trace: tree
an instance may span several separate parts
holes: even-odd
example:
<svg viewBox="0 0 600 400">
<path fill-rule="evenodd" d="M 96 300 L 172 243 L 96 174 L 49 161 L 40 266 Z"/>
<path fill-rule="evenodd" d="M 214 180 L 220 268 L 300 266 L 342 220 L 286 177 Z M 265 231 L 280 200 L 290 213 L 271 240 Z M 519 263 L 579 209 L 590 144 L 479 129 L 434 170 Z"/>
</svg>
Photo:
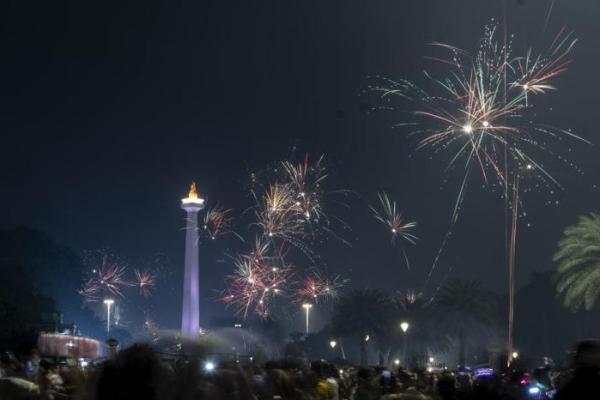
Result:
<svg viewBox="0 0 600 400">
<path fill-rule="evenodd" d="M 458 341 L 459 347 L 458 355 L 459 367 L 464 368 L 466 359 L 466 347 L 469 337 L 478 334 L 487 334 L 495 324 L 498 316 L 495 299 L 493 293 L 481 287 L 479 282 L 471 280 L 461 280 L 457 279 L 450 282 L 441 287 L 435 298 L 436 315 L 438 315 L 441 329 L 448 333 Z"/>
<path fill-rule="evenodd" d="M 556 288 L 558 293 L 564 296 L 564 306 L 574 311 L 584 306 L 587 310 L 592 309 L 600 293 L 600 216 L 594 213 L 580 217 L 578 224 L 566 228 L 563 237 L 558 243 L 558 249 L 552 260 L 559 265 L 555 279 L 557 284 Z"/>
<path fill-rule="evenodd" d="M 394 304 L 388 296 L 377 290 L 363 289 L 365 290 L 355 290 L 341 297 L 334 306 L 332 320 L 332 334 L 341 337 L 352 337 L 357 343 L 360 350 L 360 361 L 363 366 L 368 364 L 367 341 L 366 339 L 368 334 L 369 340 L 380 336 L 388 335 L 394 324 L 397 320 Z"/>
<path fill-rule="evenodd" d="M 3 261 L 0 266 L 0 346 L 15 347 L 21 344 L 35 344 L 39 330 L 44 329 L 53 330 L 59 323 L 58 313 L 53 299 L 37 292 L 34 287 L 30 276 L 20 264 L 12 264 Z"/>
</svg>

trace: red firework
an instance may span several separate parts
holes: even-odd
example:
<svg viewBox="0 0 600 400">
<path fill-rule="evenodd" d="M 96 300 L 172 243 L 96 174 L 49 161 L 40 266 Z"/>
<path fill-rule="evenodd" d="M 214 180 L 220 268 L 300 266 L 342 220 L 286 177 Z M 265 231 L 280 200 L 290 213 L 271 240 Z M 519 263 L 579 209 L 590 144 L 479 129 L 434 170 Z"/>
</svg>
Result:
<svg viewBox="0 0 600 400">
<path fill-rule="evenodd" d="M 136 282 L 136 286 L 138 286 L 140 295 L 148 299 L 152 294 L 155 284 L 155 280 L 156 276 L 149 271 L 145 271 L 135 270 Z"/>
</svg>

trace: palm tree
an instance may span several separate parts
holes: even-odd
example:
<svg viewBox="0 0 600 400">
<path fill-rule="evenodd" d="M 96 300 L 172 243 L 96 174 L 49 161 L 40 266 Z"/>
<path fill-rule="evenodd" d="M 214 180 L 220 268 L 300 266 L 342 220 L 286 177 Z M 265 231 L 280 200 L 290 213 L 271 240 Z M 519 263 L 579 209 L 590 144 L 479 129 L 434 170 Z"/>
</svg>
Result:
<svg viewBox="0 0 600 400">
<path fill-rule="evenodd" d="M 332 332 L 335 336 L 344 337 L 351 337 L 357 341 L 360 352 L 361 365 L 368 365 L 367 342 L 366 337 L 375 339 L 379 336 L 387 336 L 392 328 L 394 321 L 396 321 L 394 304 L 388 296 L 377 290 L 363 289 L 365 290 L 355 290 L 341 297 L 334 306 L 332 320 Z"/>
<path fill-rule="evenodd" d="M 564 306 L 574 311 L 584 306 L 588 310 L 592 309 L 600 293 L 600 216 L 594 213 L 580 217 L 578 224 L 566 228 L 563 237 L 558 243 L 558 249 L 552 258 L 559 266 L 555 277 L 557 284 L 556 288 L 558 293 L 564 296 Z"/>
<path fill-rule="evenodd" d="M 456 280 L 450 282 L 441 287 L 435 298 L 435 305 L 441 328 L 457 339 L 459 346 L 458 359 L 460 368 L 465 366 L 467 340 L 470 335 L 489 333 L 497 320 L 497 311 L 495 299 L 492 293 L 481 287 L 479 282 L 471 280 Z"/>
</svg>

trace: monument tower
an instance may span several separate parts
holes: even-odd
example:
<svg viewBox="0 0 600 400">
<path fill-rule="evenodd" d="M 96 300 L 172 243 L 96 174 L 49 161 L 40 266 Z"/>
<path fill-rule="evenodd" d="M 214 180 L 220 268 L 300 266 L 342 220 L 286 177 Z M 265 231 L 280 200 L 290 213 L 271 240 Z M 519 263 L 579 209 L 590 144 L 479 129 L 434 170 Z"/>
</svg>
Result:
<svg viewBox="0 0 600 400">
<path fill-rule="evenodd" d="M 187 197 L 181 200 L 181 208 L 186 211 L 187 215 L 185 247 L 184 279 L 181 330 L 182 334 L 189 336 L 198 336 L 200 327 L 199 322 L 199 254 L 198 246 L 199 242 L 198 237 L 198 212 L 204 208 L 204 200 L 198 196 L 195 182 L 192 183 Z"/>
</svg>

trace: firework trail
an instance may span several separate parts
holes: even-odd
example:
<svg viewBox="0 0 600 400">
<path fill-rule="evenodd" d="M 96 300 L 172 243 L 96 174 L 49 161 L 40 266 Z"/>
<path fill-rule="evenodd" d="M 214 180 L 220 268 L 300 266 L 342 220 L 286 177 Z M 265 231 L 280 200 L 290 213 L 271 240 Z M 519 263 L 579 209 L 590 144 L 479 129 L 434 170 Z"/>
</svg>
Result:
<svg viewBox="0 0 600 400">
<path fill-rule="evenodd" d="M 551 16 L 553 10 L 556 2 L 556 0 L 551 0 L 550 7 L 549 5 L 548 11 L 546 15 L 545 21 L 544 23 L 543 32 L 545 32 L 548 26 Z"/>
</svg>

